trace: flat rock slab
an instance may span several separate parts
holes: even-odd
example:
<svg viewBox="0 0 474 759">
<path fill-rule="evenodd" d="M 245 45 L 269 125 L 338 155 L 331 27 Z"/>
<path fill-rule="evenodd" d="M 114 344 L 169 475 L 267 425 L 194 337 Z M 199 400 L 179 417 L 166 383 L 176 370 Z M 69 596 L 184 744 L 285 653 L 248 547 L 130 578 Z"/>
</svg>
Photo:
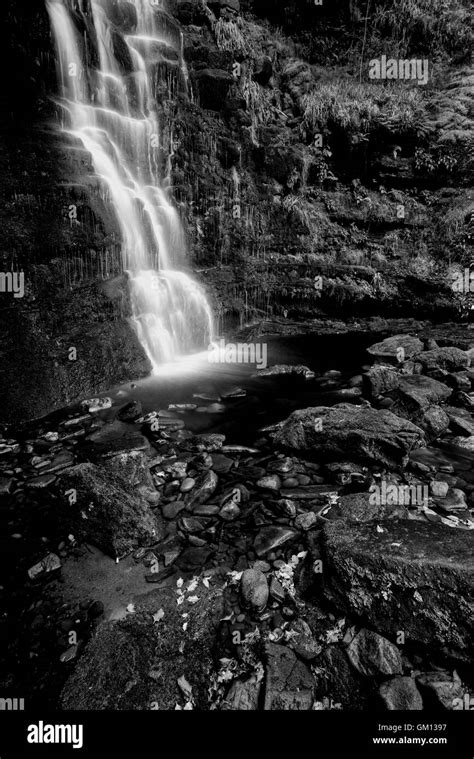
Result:
<svg viewBox="0 0 474 759">
<path fill-rule="evenodd" d="M 130 427 L 131 426 L 118 420 L 106 425 L 86 438 L 85 445 L 91 455 L 95 455 L 96 457 L 113 456 L 122 453 L 126 453 L 133 450 L 138 450 L 148 452 L 150 451 L 150 444 L 146 437 L 139 431 Z"/>
<path fill-rule="evenodd" d="M 401 462 L 410 451 L 423 445 L 425 441 L 424 432 L 410 421 L 401 418 L 389 411 L 355 407 L 347 404 L 341 404 L 333 407 L 315 407 L 296 411 L 284 422 L 280 424 L 272 435 L 274 444 L 283 448 L 307 453 L 318 454 L 329 460 L 340 460 L 349 457 L 356 459 L 390 466 Z"/>
<path fill-rule="evenodd" d="M 400 631 L 404 632 L 406 641 L 435 649 L 443 649 L 454 657 L 464 659 L 473 651 L 472 630 L 474 619 L 474 581 L 473 534 L 469 531 L 450 529 L 438 524 L 399 520 L 381 523 L 351 524 L 350 531 L 335 523 L 326 525 L 323 534 L 323 557 L 325 594 L 341 609 L 361 617 L 380 633 L 394 640 Z"/>
</svg>

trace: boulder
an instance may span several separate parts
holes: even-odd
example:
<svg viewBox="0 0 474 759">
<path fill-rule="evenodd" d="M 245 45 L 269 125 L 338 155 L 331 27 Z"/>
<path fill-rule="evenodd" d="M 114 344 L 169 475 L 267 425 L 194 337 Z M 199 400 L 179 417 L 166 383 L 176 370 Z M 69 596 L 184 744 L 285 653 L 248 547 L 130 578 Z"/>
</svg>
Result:
<svg viewBox="0 0 474 759">
<path fill-rule="evenodd" d="M 266 643 L 265 650 L 266 672 L 264 710 L 310 710 L 313 702 L 313 691 L 315 683 L 310 671 L 304 663 L 298 660 L 294 652 L 288 647 L 271 643 Z"/>
<path fill-rule="evenodd" d="M 423 352 L 416 356 L 416 361 L 421 364 L 426 373 L 437 370 L 443 370 L 453 372 L 465 369 L 470 366 L 470 357 L 467 352 L 454 347 L 445 347 Z"/>
<path fill-rule="evenodd" d="M 396 639 L 398 632 L 403 631 L 407 642 L 427 647 L 431 652 L 442 649 L 457 658 L 465 658 L 472 654 L 473 646 L 471 631 L 474 620 L 473 601 L 474 560 L 472 553 L 472 532 L 456 529 L 447 529 L 444 525 L 407 520 L 393 520 L 380 523 L 351 524 L 351 531 L 341 529 L 337 522 L 324 526 L 322 555 L 324 570 L 323 577 L 326 595 L 344 612 L 357 615 L 383 635 Z"/>
<path fill-rule="evenodd" d="M 398 676 L 386 681 L 380 686 L 379 693 L 380 697 L 385 709 L 398 711 L 423 710 L 423 699 L 417 687 L 414 679 L 410 677 L 404 677 Z"/>
<path fill-rule="evenodd" d="M 60 503 L 59 518 L 67 532 L 73 534 L 75 538 L 93 544 L 114 558 L 124 556 L 139 546 L 152 544 L 160 539 L 158 523 L 147 501 L 137 492 L 136 488 L 119 475 L 104 467 L 88 463 L 82 463 L 71 468 L 61 476 L 59 481 Z"/>
<path fill-rule="evenodd" d="M 369 347 L 367 351 L 370 355 L 381 360 L 389 360 L 393 363 L 400 363 L 423 351 L 423 345 L 422 341 L 415 337 L 410 335 L 404 335 L 402 334 L 389 337 L 384 340 Z"/>
<path fill-rule="evenodd" d="M 424 433 L 419 427 L 387 410 L 377 410 L 370 408 L 360 408 L 343 404 L 332 407 L 316 407 L 296 411 L 284 422 L 279 424 L 272 435 L 275 445 L 287 449 L 321 456 L 330 460 L 339 460 L 350 457 L 359 460 L 392 466 L 401 462 L 411 450 L 424 445 Z"/>
<path fill-rule="evenodd" d="M 400 376 L 397 391 L 397 400 L 395 408 L 402 408 L 406 407 L 409 410 L 425 409 L 434 404 L 437 404 L 449 398 L 453 390 L 446 385 L 430 377 L 422 375 Z"/>
<path fill-rule="evenodd" d="M 191 689 L 196 709 L 209 709 L 209 682 L 214 663 L 212 657 L 219 621 L 224 614 L 222 591 L 217 587 L 206 588 L 201 584 L 193 593 L 199 597 L 199 603 L 191 605 L 186 601 L 179 607 L 176 603 L 176 588 L 166 588 L 139 598 L 135 604 L 135 611 L 122 620 L 103 623 L 87 645 L 74 671 L 65 684 L 61 697 L 61 707 L 66 710 L 174 710 L 177 704 L 183 706 L 186 700 L 178 683 L 184 677 Z M 182 612 L 188 613 L 187 627 L 184 632 Z M 154 616 L 159 609 L 163 620 L 156 623 Z"/>
<path fill-rule="evenodd" d="M 259 612 L 263 610 L 267 603 L 269 595 L 269 590 L 267 580 L 264 573 L 255 569 L 248 569 L 243 572 L 241 579 L 241 592 L 243 601 L 245 606 L 249 607 L 253 610 Z"/>
<path fill-rule="evenodd" d="M 351 642 L 347 649 L 347 655 L 351 663 L 359 673 L 365 676 L 393 675 L 402 674 L 402 662 L 401 655 L 397 647 L 387 639 L 370 630 L 364 628 L 360 630 Z"/>
</svg>

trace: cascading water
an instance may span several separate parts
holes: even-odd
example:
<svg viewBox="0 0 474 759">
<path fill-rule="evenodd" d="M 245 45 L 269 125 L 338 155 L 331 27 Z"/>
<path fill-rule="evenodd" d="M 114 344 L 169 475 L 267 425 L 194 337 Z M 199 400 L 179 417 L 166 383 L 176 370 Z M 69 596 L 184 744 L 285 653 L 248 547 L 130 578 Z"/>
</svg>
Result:
<svg viewBox="0 0 474 759">
<path fill-rule="evenodd" d="M 124 269 L 129 270 L 133 325 L 154 369 L 187 353 L 204 349 L 212 340 L 212 314 L 201 286 L 179 267 L 186 256 L 184 235 L 179 216 L 165 190 L 169 181 L 161 159 L 165 148 L 164 132 L 160 128 L 152 86 L 157 65 L 177 68 L 185 87 L 187 75 L 181 52 L 181 40 L 175 40 L 163 22 L 163 11 L 157 10 L 158 0 L 134 0 L 125 4 L 129 12 L 125 32 L 116 28 L 114 15 L 121 6 L 113 0 L 46 0 L 57 49 L 62 105 L 66 115 L 64 131 L 79 140 L 92 157 L 94 169 L 107 191 L 115 212 L 121 233 Z M 170 147 L 166 164 L 170 165 Z"/>
</svg>

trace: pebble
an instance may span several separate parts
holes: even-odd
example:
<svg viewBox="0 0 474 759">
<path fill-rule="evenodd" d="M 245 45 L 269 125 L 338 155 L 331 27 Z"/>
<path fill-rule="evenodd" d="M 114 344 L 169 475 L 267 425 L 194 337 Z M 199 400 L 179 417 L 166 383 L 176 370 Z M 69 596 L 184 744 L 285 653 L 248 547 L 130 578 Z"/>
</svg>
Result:
<svg viewBox="0 0 474 759">
<path fill-rule="evenodd" d="M 182 510 L 186 508 L 186 503 L 179 501 L 174 501 L 174 502 L 164 505 L 162 509 L 162 513 L 165 519 L 174 519 Z"/>
<path fill-rule="evenodd" d="M 182 483 L 181 482 L 180 490 L 182 493 L 186 493 L 192 490 L 196 484 L 196 480 L 190 477 L 184 479 Z"/>
<path fill-rule="evenodd" d="M 246 569 L 243 573 L 241 579 L 241 592 L 243 601 L 245 605 L 250 607 L 257 611 L 262 611 L 265 607 L 268 601 L 269 591 L 267 580 L 265 574 L 255 569 Z"/>
<path fill-rule="evenodd" d="M 261 489 L 266 490 L 279 491 L 281 488 L 281 481 L 278 475 L 267 476 L 262 478 L 257 481 L 256 485 Z"/>
<path fill-rule="evenodd" d="M 310 511 L 304 514 L 300 514 L 295 520 L 295 525 L 302 530 L 307 531 L 314 527 L 318 521 L 318 517 L 315 513 Z"/>
</svg>

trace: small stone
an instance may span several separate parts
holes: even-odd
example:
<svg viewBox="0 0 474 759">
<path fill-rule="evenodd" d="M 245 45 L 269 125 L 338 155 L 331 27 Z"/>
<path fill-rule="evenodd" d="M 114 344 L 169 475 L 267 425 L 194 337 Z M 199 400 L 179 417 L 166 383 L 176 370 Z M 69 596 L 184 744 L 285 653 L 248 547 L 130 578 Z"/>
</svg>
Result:
<svg viewBox="0 0 474 759">
<path fill-rule="evenodd" d="M 282 499 L 277 502 L 278 507 L 282 514 L 283 514 L 291 519 L 296 516 L 296 506 L 295 502 L 290 499 Z"/>
<path fill-rule="evenodd" d="M 281 604 L 286 598 L 286 593 L 283 587 L 279 581 L 274 577 L 272 577 L 270 583 L 270 594 L 274 600 Z"/>
<path fill-rule="evenodd" d="M 286 457 L 272 462 L 268 465 L 268 472 L 274 472 L 280 474 L 287 474 L 293 471 L 295 466 L 293 461 L 290 457 Z"/>
<path fill-rule="evenodd" d="M 28 575 L 31 580 L 37 580 L 60 569 L 61 565 L 60 557 L 53 553 L 49 553 L 39 562 L 31 567 L 28 571 Z"/>
<path fill-rule="evenodd" d="M 399 711 L 410 710 L 423 710 L 423 700 L 419 691 L 413 678 L 397 676 L 383 683 L 379 689 L 379 694 L 386 709 Z"/>
<path fill-rule="evenodd" d="M 269 591 L 267 580 L 264 573 L 254 569 L 248 569 L 243 572 L 241 579 L 241 592 L 244 604 L 251 607 L 257 611 L 262 611 L 265 607 L 268 601 Z"/>
<path fill-rule="evenodd" d="M 258 487 L 264 490 L 279 491 L 281 488 L 281 481 L 278 475 L 270 475 L 272 476 L 267 476 L 260 479 L 256 483 Z"/>
<path fill-rule="evenodd" d="M 254 543 L 254 548 L 256 553 L 259 558 L 279 547 L 294 539 L 299 534 L 289 528 L 274 526 L 268 526 L 262 528 L 256 537 Z"/>
<path fill-rule="evenodd" d="M 402 674 L 402 662 L 401 655 L 397 647 L 387 639 L 370 630 L 363 628 L 356 635 L 347 649 L 347 654 L 350 661 L 357 671 L 366 676 L 383 675 L 393 675 Z"/>
<path fill-rule="evenodd" d="M 299 483 L 298 479 L 294 477 L 289 477 L 291 478 L 286 478 L 283 482 L 283 487 L 286 488 L 291 488 L 298 487 Z"/>
<path fill-rule="evenodd" d="M 180 501 L 177 501 L 167 504 L 162 507 L 162 514 L 165 519 L 174 519 L 182 510 L 186 508 L 186 504 Z"/>
<path fill-rule="evenodd" d="M 180 554 L 180 549 L 175 549 L 164 552 L 163 556 L 164 564 L 165 567 L 169 567 L 178 557 Z"/>
<path fill-rule="evenodd" d="M 232 521 L 238 518 L 241 514 L 241 510 L 238 505 L 234 502 L 230 502 L 223 506 L 219 513 L 219 516 L 226 521 Z"/>
<path fill-rule="evenodd" d="M 204 524 L 197 519 L 193 517 L 184 517 L 180 519 L 179 526 L 183 531 L 191 534 L 201 532 L 204 528 Z"/>
<path fill-rule="evenodd" d="M 449 488 L 448 482 L 442 481 L 433 481 L 430 483 L 430 487 L 432 495 L 438 497 L 443 498 L 447 495 Z"/>
<path fill-rule="evenodd" d="M 259 560 L 255 561 L 252 567 L 254 569 L 262 572 L 267 573 L 271 570 L 271 565 L 267 562 L 262 560 Z"/>
<path fill-rule="evenodd" d="M 303 486 L 309 485 L 311 483 L 311 479 L 309 476 L 305 475 L 297 475 L 297 479 L 299 484 Z"/>
<path fill-rule="evenodd" d="M 298 619 L 291 625 L 291 630 L 297 634 L 291 638 L 289 645 L 299 657 L 306 661 L 311 661 L 317 657 L 321 652 L 322 648 L 314 638 L 310 628 L 306 621 L 302 619 Z"/>
<path fill-rule="evenodd" d="M 0 496 L 5 496 L 11 493 L 13 489 L 15 484 L 15 480 L 11 478 L 0 477 Z"/>
<path fill-rule="evenodd" d="M 133 400 L 122 407 L 118 413 L 118 419 L 124 422 L 133 422 L 140 417 L 143 413 L 141 402 L 137 400 Z"/>
<path fill-rule="evenodd" d="M 311 511 L 300 515 L 295 519 L 295 526 L 302 530 L 307 531 L 311 529 L 316 525 L 318 521 L 318 517 L 315 513 Z"/>
<path fill-rule="evenodd" d="M 182 493 L 186 493 L 192 490 L 196 484 L 196 480 L 190 477 L 184 479 L 182 483 L 181 482 L 180 490 Z"/>
</svg>

